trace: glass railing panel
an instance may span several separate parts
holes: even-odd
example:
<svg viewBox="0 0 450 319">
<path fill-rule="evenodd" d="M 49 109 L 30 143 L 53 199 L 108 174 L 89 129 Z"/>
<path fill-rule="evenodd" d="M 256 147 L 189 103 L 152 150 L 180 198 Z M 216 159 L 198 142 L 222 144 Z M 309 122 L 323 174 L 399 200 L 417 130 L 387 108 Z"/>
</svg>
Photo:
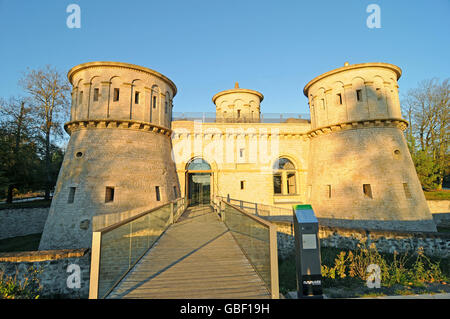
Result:
<svg viewBox="0 0 450 319">
<path fill-rule="evenodd" d="M 130 239 L 129 235 L 131 231 L 131 224 L 129 223 L 116 228 L 113 230 L 102 235 L 100 253 L 100 265 L 98 291 L 99 297 L 103 297 L 114 284 L 129 268 L 130 262 L 129 258 L 130 248 Z"/>
<path fill-rule="evenodd" d="M 225 218 L 224 222 L 232 233 L 237 242 L 255 269 L 268 287 L 271 287 L 270 260 L 270 229 L 265 225 L 244 214 L 231 206 L 225 204 Z"/>
<path fill-rule="evenodd" d="M 151 212 L 111 230 L 102 233 L 100 252 L 100 267 L 99 272 L 98 295 L 100 298 L 104 297 L 113 286 L 130 268 L 154 243 L 168 226 L 170 221 L 170 203 Z"/>
</svg>

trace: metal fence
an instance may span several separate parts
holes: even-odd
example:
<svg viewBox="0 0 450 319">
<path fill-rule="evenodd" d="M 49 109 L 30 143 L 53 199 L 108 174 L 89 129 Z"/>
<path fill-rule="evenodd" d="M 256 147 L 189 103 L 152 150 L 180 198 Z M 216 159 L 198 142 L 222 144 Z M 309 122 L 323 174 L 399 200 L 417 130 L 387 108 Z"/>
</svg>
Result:
<svg viewBox="0 0 450 319">
<path fill-rule="evenodd" d="M 298 122 L 299 120 L 310 121 L 310 115 L 303 113 L 261 113 L 259 117 L 252 118 L 244 117 L 229 117 L 231 116 L 223 117 L 217 117 L 215 112 L 173 112 L 172 117 L 172 121 L 200 121 L 206 123 L 271 123 L 275 123 Z"/>
<path fill-rule="evenodd" d="M 274 206 L 257 203 L 234 199 L 227 197 L 218 197 L 221 199 L 244 210 L 249 213 L 259 216 L 263 217 L 278 216 L 292 216 L 292 209 Z"/>
<path fill-rule="evenodd" d="M 105 298 L 152 246 L 167 228 L 177 220 L 186 209 L 186 202 L 184 198 L 180 198 L 171 202 L 144 212 L 109 226 L 93 232 L 92 244 L 89 299 Z"/>
<path fill-rule="evenodd" d="M 277 239 L 277 231 L 275 225 L 254 215 L 250 214 L 239 207 L 224 201 L 221 197 L 216 197 L 211 204 L 229 230 L 245 255 L 255 270 L 267 286 L 273 299 L 279 299 L 279 293 L 278 264 Z"/>
</svg>

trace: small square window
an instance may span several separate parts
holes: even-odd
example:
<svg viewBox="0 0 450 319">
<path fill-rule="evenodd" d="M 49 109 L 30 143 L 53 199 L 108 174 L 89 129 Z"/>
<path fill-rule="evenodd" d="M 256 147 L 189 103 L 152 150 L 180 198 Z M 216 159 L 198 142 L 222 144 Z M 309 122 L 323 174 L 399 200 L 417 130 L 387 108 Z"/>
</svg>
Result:
<svg viewBox="0 0 450 319">
<path fill-rule="evenodd" d="M 114 88 L 113 102 L 114 101 L 119 101 L 120 96 L 120 92 L 119 88 Z"/>
<path fill-rule="evenodd" d="M 362 90 L 358 89 L 360 90 L 356 90 L 357 100 L 358 101 L 362 101 Z"/>
<path fill-rule="evenodd" d="M 161 199 L 160 192 L 160 188 L 159 186 L 155 186 L 156 198 L 157 201 L 160 201 Z"/>
<path fill-rule="evenodd" d="M 93 97 L 93 101 L 98 101 L 99 94 L 99 90 L 98 88 L 94 88 Z"/>
<path fill-rule="evenodd" d="M 140 93 L 139 92 L 135 92 L 135 104 L 139 104 L 139 99 Z"/>
<path fill-rule="evenodd" d="M 114 187 L 106 187 L 105 194 L 105 203 L 112 202 L 114 201 Z"/>
<path fill-rule="evenodd" d="M 412 197 L 412 196 L 407 183 L 403 183 L 403 185 L 405 196 L 407 199 L 411 199 Z"/>
<path fill-rule="evenodd" d="M 363 184 L 363 192 L 365 197 L 369 198 L 373 198 L 372 194 L 371 185 L 369 184 Z"/>
<path fill-rule="evenodd" d="M 75 194 L 76 190 L 76 187 L 70 187 L 69 190 L 68 203 L 73 203 L 74 201 Z"/>
</svg>

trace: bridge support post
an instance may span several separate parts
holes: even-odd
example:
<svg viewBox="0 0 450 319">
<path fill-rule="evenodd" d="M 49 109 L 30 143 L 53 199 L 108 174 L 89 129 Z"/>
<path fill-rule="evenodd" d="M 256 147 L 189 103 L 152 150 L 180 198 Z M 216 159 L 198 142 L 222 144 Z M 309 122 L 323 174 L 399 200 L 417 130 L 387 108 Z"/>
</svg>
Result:
<svg viewBox="0 0 450 319">
<path fill-rule="evenodd" d="M 89 284 L 90 285 L 89 292 L 89 299 L 98 299 L 99 271 L 100 273 L 100 260 L 101 238 L 101 232 L 93 232 L 92 240 L 91 255 L 90 281 Z"/>
</svg>

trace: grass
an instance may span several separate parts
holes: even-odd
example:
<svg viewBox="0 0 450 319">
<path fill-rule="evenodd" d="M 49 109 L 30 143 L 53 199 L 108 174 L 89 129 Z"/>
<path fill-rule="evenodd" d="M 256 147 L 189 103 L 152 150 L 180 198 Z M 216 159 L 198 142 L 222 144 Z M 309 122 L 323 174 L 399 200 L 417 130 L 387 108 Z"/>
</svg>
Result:
<svg viewBox="0 0 450 319">
<path fill-rule="evenodd" d="M 450 190 L 439 190 L 434 191 L 424 191 L 425 198 L 428 200 L 450 200 Z"/>
<path fill-rule="evenodd" d="M 9 252 L 30 251 L 34 251 L 38 250 L 39 244 L 41 238 L 42 232 L 37 234 L 33 234 L 24 236 L 20 236 L 11 238 L 3 239 L 0 240 L 0 252 Z"/>
<path fill-rule="evenodd" d="M 41 200 L 27 201 L 29 202 L 4 203 L 0 203 L 0 210 L 4 209 L 8 209 L 33 208 L 41 208 L 50 207 L 51 203 L 51 200 L 39 199 Z"/>
</svg>

